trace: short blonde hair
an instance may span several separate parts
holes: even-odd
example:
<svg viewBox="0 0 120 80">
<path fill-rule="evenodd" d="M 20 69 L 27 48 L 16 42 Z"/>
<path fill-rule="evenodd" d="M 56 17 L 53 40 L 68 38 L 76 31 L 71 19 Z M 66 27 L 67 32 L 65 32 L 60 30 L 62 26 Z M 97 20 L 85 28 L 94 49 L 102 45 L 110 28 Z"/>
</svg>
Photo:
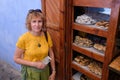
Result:
<svg viewBox="0 0 120 80">
<path fill-rule="evenodd" d="M 46 25 L 45 24 L 46 22 L 45 17 L 41 11 L 42 10 L 35 9 L 37 10 L 30 9 L 27 15 L 26 20 L 26 27 L 30 32 L 31 30 L 31 20 L 36 17 L 40 17 L 41 18 L 43 23 L 42 28 L 42 29 L 46 29 Z"/>
</svg>

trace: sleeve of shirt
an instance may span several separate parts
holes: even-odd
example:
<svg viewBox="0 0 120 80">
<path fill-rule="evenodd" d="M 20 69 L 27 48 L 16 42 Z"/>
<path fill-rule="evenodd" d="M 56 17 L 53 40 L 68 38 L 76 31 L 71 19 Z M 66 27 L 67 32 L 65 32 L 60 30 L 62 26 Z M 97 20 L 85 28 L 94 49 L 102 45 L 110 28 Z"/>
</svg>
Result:
<svg viewBox="0 0 120 80">
<path fill-rule="evenodd" d="M 49 47 L 52 47 L 53 45 L 51 37 L 49 33 L 50 32 L 47 32 L 48 38 L 48 43 Z"/>
<path fill-rule="evenodd" d="M 20 36 L 22 37 L 19 37 L 18 42 L 17 40 L 16 46 L 21 49 L 25 49 L 25 41 L 24 36 Z"/>
</svg>

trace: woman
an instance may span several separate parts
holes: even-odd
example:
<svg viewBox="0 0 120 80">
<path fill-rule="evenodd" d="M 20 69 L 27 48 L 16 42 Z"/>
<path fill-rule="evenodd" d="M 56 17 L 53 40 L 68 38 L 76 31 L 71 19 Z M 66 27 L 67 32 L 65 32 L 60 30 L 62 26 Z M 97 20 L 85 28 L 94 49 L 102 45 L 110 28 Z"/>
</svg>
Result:
<svg viewBox="0 0 120 80">
<path fill-rule="evenodd" d="M 45 33 L 45 18 L 42 13 L 41 10 L 37 9 L 36 10 L 30 9 L 28 13 L 26 19 L 26 26 L 28 30 L 28 31 L 21 36 L 20 37 L 17 42 L 16 44 L 16 48 L 14 56 L 14 61 L 19 64 L 20 64 L 22 68 L 21 71 L 22 76 L 22 80 L 55 80 L 55 73 L 56 73 L 55 69 L 55 65 L 54 54 L 52 48 L 53 45 L 52 42 L 50 35 L 46 30 L 47 36 L 46 38 Z M 48 64 L 46 64 L 42 61 L 49 55 L 51 59 L 50 62 L 51 66 L 51 70 L 52 70 L 50 77 L 49 74 L 49 68 Z"/>
</svg>

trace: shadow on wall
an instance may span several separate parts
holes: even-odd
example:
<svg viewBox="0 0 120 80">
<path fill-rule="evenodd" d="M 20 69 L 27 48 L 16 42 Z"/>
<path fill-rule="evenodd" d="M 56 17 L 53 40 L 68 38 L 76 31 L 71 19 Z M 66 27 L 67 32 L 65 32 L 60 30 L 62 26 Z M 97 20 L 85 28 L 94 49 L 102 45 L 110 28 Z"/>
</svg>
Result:
<svg viewBox="0 0 120 80">
<path fill-rule="evenodd" d="M 0 42 L 0 59 L 5 61 L 7 62 L 16 68 L 19 69 L 20 66 L 15 63 L 14 64 L 13 58 L 15 47 L 16 42 L 19 36 L 25 32 L 26 31 L 25 24 L 25 20 L 27 12 L 30 9 L 34 9 L 38 8 L 41 9 L 41 1 L 39 0 L 33 0 L 35 1 L 31 0 L 0 0 L 0 9 L 1 7 L 0 12 L 0 39 L 1 37 Z"/>
</svg>

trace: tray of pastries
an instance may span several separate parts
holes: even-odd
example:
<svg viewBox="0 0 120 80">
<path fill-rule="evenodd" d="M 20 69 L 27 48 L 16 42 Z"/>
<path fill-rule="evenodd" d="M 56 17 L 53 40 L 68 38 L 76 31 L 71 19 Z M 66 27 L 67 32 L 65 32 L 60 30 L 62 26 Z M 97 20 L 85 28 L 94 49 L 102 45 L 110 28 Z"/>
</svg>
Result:
<svg viewBox="0 0 120 80">
<path fill-rule="evenodd" d="M 98 62 L 94 61 L 90 62 L 90 64 L 88 66 L 89 70 L 97 75 L 101 76 L 102 74 L 102 64 Z"/>
<path fill-rule="evenodd" d="M 87 66 L 90 62 L 90 59 L 83 56 L 78 56 L 73 59 L 79 64 L 83 66 Z"/>
<path fill-rule="evenodd" d="M 100 21 L 99 21 L 95 23 L 95 27 L 96 26 L 103 29 L 108 29 L 109 25 L 109 22 L 107 21 L 102 21 L 104 20 Z"/>
<path fill-rule="evenodd" d="M 91 72 L 96 74 L 97 75 L 101 76 L 102 74 L 102 64 L 101 63 L 94 60 L 92 60 L 89 58 L 85 56 L 80 55 L 80 56 L 75 57 L 74 60 L 76 62 L 82 66 L 84 66 L 88 68 Z"/>
<path fill-rule="evenodd" d="M 83 24 L 92 24 L 96 23 L 96 20 L 92 18 L 93 17 L 86 15 L 88 14 L 82 14 L 84 15 L 77 16 L 77 18 L 75 20 L 76 23 Z"/>
<path fill-rule="evenodd" d="M 95 43 L 93 46 L 93 48 L 101 52 L 105 52 L 106 50 L 106 46 L 101 44 Z"/>
<path fill-rule="evenodd" d="M 79 36 L 75 36 L 75 38 L 74 43 L 79 46 L 82 47 L 92 47 L 93 46 L 93 42 L 89 39 L 87 38 L 83 38 Z"/>
<path fill-rule="evenodd" d="M 75 22 L 81 24 L 94 25 L 95 27 L 107 30 L 109 28 L 109 24 L 110 16 L 107 14 L 105 14 L 97 12 L 93 12 L 89 11 L 90 12 L 87 12 L 84 14 L 77 16 L 77 19 L 76 17 Z"/>
</svg>

